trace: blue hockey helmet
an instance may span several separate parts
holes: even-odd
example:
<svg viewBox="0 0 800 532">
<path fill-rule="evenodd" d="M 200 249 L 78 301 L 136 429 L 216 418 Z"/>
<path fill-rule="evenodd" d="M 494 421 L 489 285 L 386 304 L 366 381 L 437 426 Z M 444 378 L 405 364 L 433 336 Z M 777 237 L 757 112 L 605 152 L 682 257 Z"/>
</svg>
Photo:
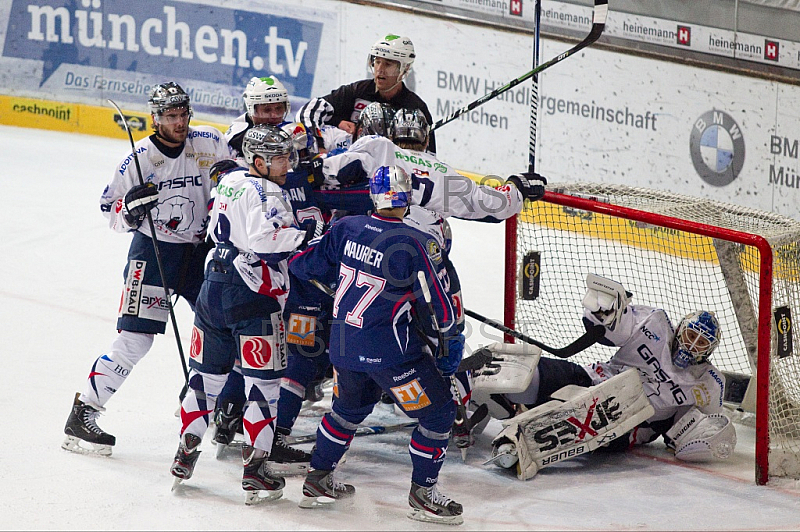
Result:
<svg viewBox="0 0 800 532">
<path fill-rule="evenodd" d="M 721 335 L 720 325 L 714 313 L 709 311 L 696 311 L 685 316 L 679 324 L 676 330 L 673 357 L 673 363 L 680 368 L 685 368 L 689 366 L 706 362 L 719 343 Z"/>
<path fill-rule="evenodd" d="M 403 207 L 408 207 L 411 202 L 412 196 L 412 181 L 409 175 L 400 166 L 381 166 L 376 171 L 370 180 L 370 196 L 374 205 L 376 210 Z"/>
</svg>

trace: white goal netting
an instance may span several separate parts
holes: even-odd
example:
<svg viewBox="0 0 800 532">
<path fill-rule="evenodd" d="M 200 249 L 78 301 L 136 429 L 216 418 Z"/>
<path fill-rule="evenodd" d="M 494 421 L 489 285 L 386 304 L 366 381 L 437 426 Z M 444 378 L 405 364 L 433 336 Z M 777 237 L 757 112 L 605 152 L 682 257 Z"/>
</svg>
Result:
<svg viewBox="0 0 800 532">
<path fill-rule="evenodd" d="M 769 388 L 765 404 L 756 404 L 756 473 L 759 483 L 766 482 L 767 476 L 800 477 L 800 346 L 796 328 L 791 327 L 791 318 L 800 315 L 800 222 L 787 217 L 700 198 L 624 186 L 574 183 L 549 186 L 553 197 L 532 204 L 518 217 L 514 263 L 518 285 L 513 302 L 516 329 L 553 347 L 561 347 L 583 334 L 581 299 L 585 291 L 585 275 L 591 272 L 620 281 L 633 295 L 633 302 L 665 308 L 675 326 L 686 313 L 702 309 L 715 311 L 723 328 L 722 342 L 712 358 L 715 365 L 725 373 L 730 388 L 751 386 L 747 396 L 754 393 L 760 353 L 767 353 Z M 613 353 L 612 348 L 596 345 L 571 359 L 579 363 L 608 359 Z"/>
</svg>

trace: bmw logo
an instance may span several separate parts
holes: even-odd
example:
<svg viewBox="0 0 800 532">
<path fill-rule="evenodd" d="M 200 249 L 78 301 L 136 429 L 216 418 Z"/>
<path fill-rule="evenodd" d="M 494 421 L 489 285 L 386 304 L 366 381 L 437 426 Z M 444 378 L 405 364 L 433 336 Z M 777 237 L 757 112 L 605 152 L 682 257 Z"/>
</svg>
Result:
<svg viewBox="0 0 800 532">
<path fill-rule="evenodd" d="M 695 121 L 690 140 L 690 151 L 694 167 L 702 179 L 707 183 L 714 186 L 724 186 L 730 184 L 739 174 L 744 164 L 745 152 L 745 145 L 741 130 L 738 125 L 731 116 L 723 111 L 713 110 L 704 114 Z"/>
</svg>

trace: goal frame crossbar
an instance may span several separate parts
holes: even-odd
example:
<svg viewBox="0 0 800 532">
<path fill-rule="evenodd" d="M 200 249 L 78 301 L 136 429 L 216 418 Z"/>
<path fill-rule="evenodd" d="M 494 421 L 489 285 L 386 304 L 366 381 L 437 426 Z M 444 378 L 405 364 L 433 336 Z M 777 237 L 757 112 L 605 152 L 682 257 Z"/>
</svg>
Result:
<svg viewBox="0 0 800 532">
<path fill-rule="evenodd" d="M 687 220 L 662 214 L 658 214 L 548 190 L 541 201 L 558 205 L 659 226 L 754 247 L 759 251 L 759 275 L 763 282 L 759 282 L 757 364 L 756 373 L 756 396 L 757 402 L 756 419 L 755 480 L 758 485 L 766 484 L 769 477 L 769 451 L 768 408 L 771 338 L 773 251 L 769 241 L 762 236 Z M 505 269 L 504 298 L 505 302 L 504 323 L 509 328 L 515 328 L 516 303 L 517 235 L 518 220 L 516 216 L 506 221 Z M 506 334 L 505 342 L 513 342 L 513 338 Z"/>
</svg>

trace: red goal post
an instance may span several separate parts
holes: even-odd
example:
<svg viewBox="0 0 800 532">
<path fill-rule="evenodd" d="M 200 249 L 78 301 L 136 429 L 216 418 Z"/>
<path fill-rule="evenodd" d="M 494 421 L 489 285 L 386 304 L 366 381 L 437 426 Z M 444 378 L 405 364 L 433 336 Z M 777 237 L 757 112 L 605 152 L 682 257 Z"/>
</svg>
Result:
<svg viewBox="0 0 800 532">
<path fill-rule="evenodd" d="M 551 185 L 542 201 L 527 204 L 524 211 L 506 224 L 505 301 L 504 324 L 555 348 L 565 345 L 583 333 L 581 301 L 587 273 L 596 273 L 619 281 L 634 294 L 634 302 L 664 308 L 675 325 L 687 313 L 702 309 L 715 311 L 721 323 L 722 339 L 711 360 L 726 376 L 729 390 L 735 385 L 748 387 L 746 398 L 755 391 L 756 458 L 755 473 L 757 484 L 765 484 L 770 477 L 800 478 L 800 357 L 797 334 L 790 317 L 800 315 L 800 222 L 784 216 L 730 204 L 665 192 L 610 184 L 572 183 Z M 609 347 L 595 346 L 571 359 L 579 364 L 607 358 L 614 352 Z"/>
</svg>

